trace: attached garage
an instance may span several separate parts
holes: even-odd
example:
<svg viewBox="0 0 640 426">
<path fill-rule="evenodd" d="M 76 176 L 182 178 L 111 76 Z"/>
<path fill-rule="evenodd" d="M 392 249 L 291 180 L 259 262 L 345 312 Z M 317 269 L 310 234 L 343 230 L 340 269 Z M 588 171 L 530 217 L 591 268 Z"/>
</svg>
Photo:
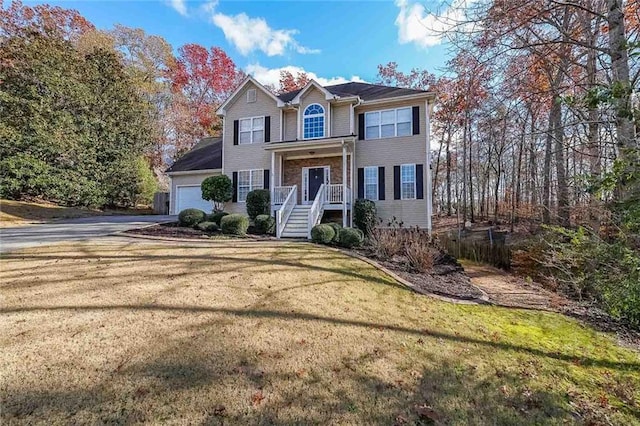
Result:
<svg viewBox="0 0 640 426">
<path fill-rule="evenodd" d="M 170 214 L 176 214 L 187 208 L 197 208 L 208 213 L 212 211 L 212 203 L 201 198 L 201 182 L 208 177 L 222 174 L 222 143 L 221 138 L 204 138 L 188 152 L 174 163 L 166 172 L 170 179 Z"/>
<path fill-rule="evenodd" d="M 212 203 L 201 198 L 201 189 L 200 185 L 185 185 L 181 186 L 176 186 L 176 213 L 188 208 L 196 208 L 208 212 L 212 209 Z"/>
</svg>

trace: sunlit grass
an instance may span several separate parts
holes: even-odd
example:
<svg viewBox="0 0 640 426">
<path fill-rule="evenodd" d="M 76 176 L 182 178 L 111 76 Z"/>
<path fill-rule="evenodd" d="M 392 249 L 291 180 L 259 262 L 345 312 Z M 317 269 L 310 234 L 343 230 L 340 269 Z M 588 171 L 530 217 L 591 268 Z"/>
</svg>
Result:
<svg viewBox="0 0 640 426">
<path fill-rule="evenodd" d="M 616 344 L 614 338 L 557 314 L 482 306 L 455 305 L 414 294 L 363 262 L 312 245 L 222 241 L 212 245 L 86 244 L 52 247 L 4 256 L 0 276 L 0 321 L 2 417 L 10 422 L 125 422 L 329 424 L 410 424 L 433 421 L 449 424 L 548 424 L 606 422 L 617 424 L 636 424 L 640 415 L 640 356 Z"/>
</svg>

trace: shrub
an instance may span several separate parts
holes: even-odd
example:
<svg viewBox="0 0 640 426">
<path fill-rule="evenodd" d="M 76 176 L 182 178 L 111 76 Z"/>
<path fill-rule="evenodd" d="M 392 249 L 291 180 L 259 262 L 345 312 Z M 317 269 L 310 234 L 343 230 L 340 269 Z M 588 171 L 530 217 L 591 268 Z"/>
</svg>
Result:
<svg viewBox="0 0 640 426">
<path fill-rule="evenodd" d="M 185 227 L 192 227 L 200 223 L 205 221 L 206 215 L 204 211 L 198 209 L 191 208 L 180 211 L 178 218 L 179 225 Z"/>
<path fill-rule="evenodd" d="M 541 263 L 542 272 L 553 277 L 563 292 L 579 299 L 595 300 L 613 317 L 624 321 L 636 328 L 640 328 L 640 252 L 627 244 L 623 239 L 617 238 L 610 241 L 601 239 L 598 235 L 582 227 L 574 230 L 558 227 L 549 227 L 542 240 L 543 248 Z"/>
<path fill-rule="evenodd" d="M 402 252 L 406 238 L 405 237 L 402 229 L 395 228 L 387 229 L 375 227 L 371 232 L 368 240 L 369 246 L 375 256 L 381 259 L 390 259 Z"/>
<path fill-rule="evenodd" d="M 354 205 L 354 225 L 358 228 L 368 237 L 376 225 L 377 219 L 376 207 L 373 201 L 365 199 L 357 199 Z"/>
<path fill-rule="evenodd" d="M 221 224 L 221 219 L 225 216 L 229 215 L 229 213 L 221 211 L 219 211 L 207 216 L 207 221 L 211 221 L 214 222 L 220 226 Z"/>
<path fill-rule="evenodd" d="M 208 177 L 201 183 L 202 199 L 213 202 L 213 210 L 216 212 L 224 210 L 224 203 L 231 201 L 233 194 L 233 185 L 231 179 L 225 175 L 220 175 Z"/>
<path fill-rule="evenodd" d="M 200 223 L 196 225 L 196 228 L 202 231 L 207 232 L 216 232 L 220 230 L 220 227 L 214 222 L 205 221 Z"/>
<path fill-rule="evenodd" d="M 405 255 L 409 265 L 412 269 L 418 272 L 425 272 L 433 268 L 435 262 L 435 258 L 439 255 L 439 251 L 431 245 L 429 240 L 419 239 L 409 239 L 404 246 Z"/>
<path fill-rule="evenodd" d="M 221 229 L 224 234 L 239 235 L 246 235 L 247 230 L 249 225 L 249 217 L 239 214 L 230 214 L 225 216 L 221 220 Z"/>
<path fill-rule="evenodd" d="M 364 241 L 364 233 L 360 229 L 354 228 L 341 228 L 339 234 L 339 245 L 346 248 L 351 248 L 360 247 Z"/>
<path fill-rule="evenodd" d="M 316 243 L 325 244 L 330 244 L 335 236 L 335 232 L 333 227 L 328 224 L 320 224 L 312 227 L 311 233 L 312 241 Z"/>
<path fill-rule="evenodd" d="M 271 206 L 270 203 L 270 191 L 266 189 L 259 189 L 251 191 L 247 194 L 246 203 L 246 207 L 247 213 L 253 221 L 259 215 L 269 215 Z"/>
<path fill-rule="evenodd" d="M 327 224 L 329 225 L 334 229 L 335 235 L 332 241 L 332 243 L 338 244 L 339 242 L 339 234 L 342 227 L 343 226 L 338 223 L 332 222 Z"/>
<path fill-rule="evenodd" d="M 255 219 L 255 227 L 257 232 L 261 234 L 273 234 L 275 231 L 275 220 L 272 216 L 268 215 L 258 215 Z"/>
</svg>

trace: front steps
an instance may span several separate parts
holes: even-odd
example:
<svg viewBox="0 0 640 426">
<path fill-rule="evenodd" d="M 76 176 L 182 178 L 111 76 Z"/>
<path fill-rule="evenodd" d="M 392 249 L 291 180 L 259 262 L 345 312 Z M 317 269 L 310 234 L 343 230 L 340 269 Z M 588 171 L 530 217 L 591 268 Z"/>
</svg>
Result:
<svg viewBox="0 0 640 426">
<path fill-rule="evenodd" d="M 281 236 L 281 238 L 308 238 L 308 217 L 311 205 L 296 205 L 293 209 L 289 217 Z"/>
</svg>

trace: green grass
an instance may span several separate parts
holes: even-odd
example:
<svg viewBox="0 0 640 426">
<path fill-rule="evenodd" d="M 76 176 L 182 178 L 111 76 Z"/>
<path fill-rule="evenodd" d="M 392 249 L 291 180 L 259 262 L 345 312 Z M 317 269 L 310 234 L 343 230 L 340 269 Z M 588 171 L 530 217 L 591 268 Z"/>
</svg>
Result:
<svg viewBox="0 0 640 426">
<path fill-rule="evenodd" d="M 449 304 L 410 292 L 369 265 L 318 246 L 267 242 L 222 241 L 208 244 L 86 243 L 37 249 L 3 256 L 0 272 L 0 335 L 1 419 L 11 423 L 96 423 L 165 422 L 199 424 L 450 424 L 640 424 L 640 355 L 617 344 L 614 338 L 558 314 L 483 306 Z"/>
</svg>

